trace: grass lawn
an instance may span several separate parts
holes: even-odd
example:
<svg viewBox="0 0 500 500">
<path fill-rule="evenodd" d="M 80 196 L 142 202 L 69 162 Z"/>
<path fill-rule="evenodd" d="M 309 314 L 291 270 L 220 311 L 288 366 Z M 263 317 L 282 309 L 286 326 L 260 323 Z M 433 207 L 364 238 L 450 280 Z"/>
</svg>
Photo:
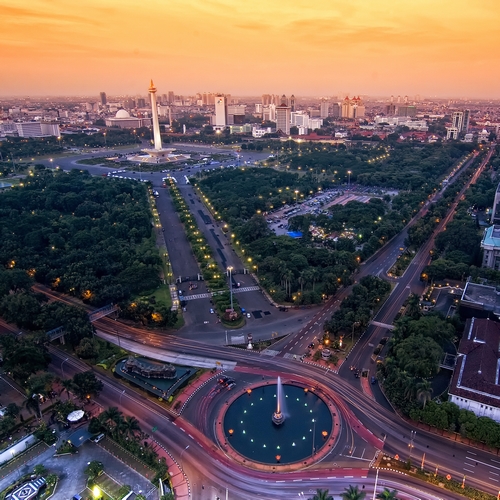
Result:
<svg viewBox="0 0 500 500">
<path fill-rule="evenodd" d="M 103 474 L 96 479 L 95 482 L 99 487 L 105 493 L 112 498 L 116 498 L 120 489 L 121 485 L 104 472 Z"/>
<path fill-rule="evenodd" d="M 169 285 L 161 285 L 160 287 L 156 289 L 152 295 L 153 296 L 154 296 L 157 304 L 161 304 L 167 306 L 165 307 L 170 308 L 172 306 L 172 302 L 169 287 Z"/>
</svg>

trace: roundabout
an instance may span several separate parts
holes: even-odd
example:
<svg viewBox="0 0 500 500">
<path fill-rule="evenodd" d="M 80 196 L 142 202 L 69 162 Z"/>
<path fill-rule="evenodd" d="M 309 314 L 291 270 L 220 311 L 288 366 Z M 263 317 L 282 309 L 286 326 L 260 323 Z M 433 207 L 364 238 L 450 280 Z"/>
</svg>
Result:
<svg viewBox="0 0 500 500">
<path fill-rule="evenodd" d="M 279 376 L 277 383 L 254 384 L 227 401 L 219 414 L 216 429 L 218 443 L 233 459 L 249 467 L 264 470 L 298 470 L 323 458 L 332 450 L 340 429 L 339 413 L 330 398 L 325 394 L 318 390 L 297 382 L 286 381 L 282 384 Z"/>
</svg>

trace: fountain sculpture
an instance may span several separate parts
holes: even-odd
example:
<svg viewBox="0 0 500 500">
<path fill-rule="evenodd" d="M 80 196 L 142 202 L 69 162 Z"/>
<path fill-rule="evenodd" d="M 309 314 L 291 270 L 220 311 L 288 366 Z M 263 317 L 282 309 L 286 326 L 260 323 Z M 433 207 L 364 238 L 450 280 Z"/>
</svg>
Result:
<svg viewBox="0 0 500 500">
<path fill-rule="evenodd" d="M 282 398 L 283 394 L 283 390 L 280 376 L 277 380 L 277 406 L 275 411 L 272 416 L 272 420 L 275 425 L 282 425 L 285 419 L 283 412 L 283 408 L 282 406 L 283 402 Z"/>
</svg>

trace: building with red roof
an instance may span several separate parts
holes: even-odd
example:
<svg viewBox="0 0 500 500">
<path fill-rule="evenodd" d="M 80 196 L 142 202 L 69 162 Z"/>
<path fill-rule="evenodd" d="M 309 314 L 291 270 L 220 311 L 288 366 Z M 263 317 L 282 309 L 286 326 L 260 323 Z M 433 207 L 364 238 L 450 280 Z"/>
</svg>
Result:
<svg viewBox="0 0 500 500">
<path fill-rule="evenodd" d="M 478 416 L 486 416 L 500 423 L 500 323 L 489 319 L 470 318 L 467 322 L 463 337 L 459 345 L 457 361 L 449 390 L 449 400 L 462 408 L 473 412 Z"/>
</svg>

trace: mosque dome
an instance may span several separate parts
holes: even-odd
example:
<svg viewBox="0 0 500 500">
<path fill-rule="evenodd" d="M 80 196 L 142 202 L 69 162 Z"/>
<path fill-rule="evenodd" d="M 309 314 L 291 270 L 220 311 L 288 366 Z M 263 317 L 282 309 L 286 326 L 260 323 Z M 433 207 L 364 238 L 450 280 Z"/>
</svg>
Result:
<svg viewBox="0 0 500 500">
<path fill-rule="evenodd" d="M 115 117 L 118 118 L 124 119 L 125 118 L 130 118 L 130 117 L 129 113 L 125 110 L 123 109 L 119 109 L 121 110 L 118 110 Z"/>
</svg>

